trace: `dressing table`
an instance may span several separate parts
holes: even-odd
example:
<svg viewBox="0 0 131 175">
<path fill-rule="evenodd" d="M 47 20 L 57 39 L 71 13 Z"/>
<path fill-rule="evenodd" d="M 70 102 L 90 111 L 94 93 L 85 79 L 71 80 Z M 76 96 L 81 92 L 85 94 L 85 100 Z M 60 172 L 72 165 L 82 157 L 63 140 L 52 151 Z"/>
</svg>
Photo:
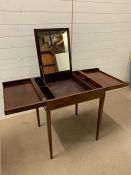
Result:
<svg viewBox="0 0 131 175">
<path fill-rule="evenodd" d="M 37 77 L 19 80 L 12 81 L 3 83 L 4 103 L 4 111 L 6 115 L 24 111 L 32 109 L 36 109 L 38 124 L 40 127 L 39 107 L 44 107 L 46 113 L 47 127 L 49 146 L 50 154 L 50 158 L 53 159 L 52 143 L 51 120 L 51 111 L 63 107 L 71 105 L 75 105 L 75 112 L 77 116 L 78 104 L 79 103 L 99 98 L 99 104 L 97 124 L 96 131 L 96 139 L 98 139 L 99 135 L 102 117 L 105 95 L 106 91 L 123 87 L 128 86 L 128 83 L 120 80 L 102 71 L 97 68 L 77 71 L 72 71 L 72 67 L 70 45 L 69 28 L 55 28 L 53 29 L 35 29 L 34 31 L 40 71 L 41 76 Z"/>
</svg>

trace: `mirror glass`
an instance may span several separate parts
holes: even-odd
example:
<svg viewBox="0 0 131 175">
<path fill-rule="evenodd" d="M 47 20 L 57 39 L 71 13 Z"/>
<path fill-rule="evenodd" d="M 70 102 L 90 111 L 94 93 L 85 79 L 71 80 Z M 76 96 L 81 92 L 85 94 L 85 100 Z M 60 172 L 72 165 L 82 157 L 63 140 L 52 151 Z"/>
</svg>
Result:
<svg viewBox="0 0 131 175">
<path fill-rule="evenodd" d="M 54 29 L 56 30 L 50 29 L 36 29 L 35 32 L 36 41 L 37 49 L 39 60 L 40 66 L 41 64 L 42 73 L 46 74 L 58 72 L 63 71 L 70 70 L 70 56 L 69 51 L 70 53 L 69 44 L 69 34 L 67 29 Z"/>
</svg>

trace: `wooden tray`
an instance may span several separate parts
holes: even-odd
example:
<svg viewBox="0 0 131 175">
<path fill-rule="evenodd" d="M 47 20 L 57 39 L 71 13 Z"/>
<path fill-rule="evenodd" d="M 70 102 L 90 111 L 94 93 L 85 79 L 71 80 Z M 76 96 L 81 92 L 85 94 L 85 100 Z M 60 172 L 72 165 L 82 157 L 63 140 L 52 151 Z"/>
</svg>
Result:
<svg viewBox="0 0 131 175">
<path fill-rule="evenodd" d="M 3 83 L 3 92 L 4 96 L 5 114 L 10 114 L 27 110 L 42 106 L 44 105 L 44 103 L 43 96 L 42 96 L 38 93 L 31 80 L 32 79 L 23 79 L 25 80 L 21 80 L 8 82 Z"/>
<path fill-rule="evenodd" d="M 81 75 L 81 78 L 85 79 L 87 78 L 97 83 L 107 90 L 110 90 L 119 88 L 128 86 L 128 82 L 124 82 L 106 73 L 101 71 L 97 68 L 95 69 L 90 69 L 78 71 L 79 75 L 80 77 Z M 83 78 L 82 76 L 83 74 Z"/>
</svg>

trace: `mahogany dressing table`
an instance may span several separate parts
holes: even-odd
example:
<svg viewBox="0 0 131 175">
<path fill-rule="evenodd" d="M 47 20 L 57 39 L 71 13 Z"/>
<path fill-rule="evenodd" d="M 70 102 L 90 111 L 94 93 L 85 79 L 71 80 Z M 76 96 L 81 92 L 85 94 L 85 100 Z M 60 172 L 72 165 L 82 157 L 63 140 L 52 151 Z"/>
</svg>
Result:
<svg viewBox="0 0 131 175">
<path fill-rule="evenodd" d="M 99 98 L 99 104 L 97 124 L 96 133 L 96 139 L 100 138 L 99 137 L 99 133 L 101 124 L 104 102 L 105 96 L 106 91 L 123 87 L 128 86 L 128 83 L 120 80 L 110 75 L 103 72 L 97 68 L 77 71 L 72 71 L 69 30 L 68 28 L 57 28 L 53 29 L 34 29 L 39 65 L 41 77 L 32 78 L 13 81 L 3 83 L 4 103 L 4 110 L 6 115 L 24 111 L 32 109 L 36 109 L 37 115 L 38 124 L 40 127 L 39 107 L 44 107 L 46 113 L 47 127 L 49 145 L 50 153 L 50 158 L 53 158 L 52 144 L 51 121 L 51 111 L 63 107 L 71 105 L 75 105 L 76 115 L 78 110 L 78 103 L 79 103 Z"/>
</svg>

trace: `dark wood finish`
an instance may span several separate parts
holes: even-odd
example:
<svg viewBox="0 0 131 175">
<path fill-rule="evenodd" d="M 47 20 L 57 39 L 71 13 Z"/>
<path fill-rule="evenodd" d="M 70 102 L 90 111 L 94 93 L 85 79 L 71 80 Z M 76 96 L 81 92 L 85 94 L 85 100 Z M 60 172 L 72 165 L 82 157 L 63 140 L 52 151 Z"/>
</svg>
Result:
<svg viewBox="0 0 131 175">
<path fill-rule="evenodd" d="M 91 79 L 102 86 L 103 87 L 107 89 L 105 90 L 110 90 L 114 89 L 128 86 L 128 82 L 124 82 L 106 73 L 101 71 L 98 69 L 93 69 L 91 70 L 84 70 L 80 71 L 80 73 L 86 76 L 86 77 Z"/>
<path fill-rule="evenodd" d="M 61 77 L 60 74 L 51 74 L 46 77 L 46 81 L 47 85 L 50 89 L 54 96 L 55 97 L 50 100 L 50 98 L 47 103 L 49 110 L 53 110 L 56 109 L 70 105 L 77 104 L 75 105 L 76 109 L 76 114 L 77 116 L 78 108 L 78 103 L 98 98 L 100 99 L 99 106 L 98 117 L 97 121 L 96 140 L 98 140 L 99 136 L 100 129 L 102 118 L 103 109 L 104 105 L 105 94 L 105 90 L 114 88 L 123 87 L 127 85 L 127 84 L 117 79 L 117 81 L 113 76 L 112 78 L 113 80 L 112 81 L 115 79 L 117 83 L 117 85 L 111 84 L 107 87 L 109 88 L 101 86 L 104 84 L 99 84 L 99 82 L 94 79 L 91 78 L 86 75 L 85 72 L 81 71 L 77 71 L 70 74 L 67 75 L 69 76 L 65 76 L 65 75 Z M 50 141 L 49 140 L 50 154 L 52 156 L 53 156 L 52 149 L 52 141 L 50 145 Z M 98 69 L 92 70 L 92 69 L 88 71 L 90 72 L 95 71 L 97 72 L 98 71 L 99 73 Z M 105 75 L 108 77 L 108 74 Z M 69 90 L 70 88 L 70 92 Z"/>
<path fill-rule="evenodd" d="M 31 81 L 36 91 L 40 98 L 41 99 L 45 101 L 46 99 L 46 98 L 42 92 L 41 91 L 38 85 L 35 80 L 36 79 L 31 78 Z M 42 87 L 43 87 L 43 86 L 42 85 Z"/>
<path fill-rule="evenodd" d="M 4 102 L 5 107 L 4 108 L 5 114 L 10 114 L 27 110 L 33 109 L 37 107 L 40 107 L 45 105 L 45 102 L 40 97 L 36 90 L 36 89 L 33 85 L 30 79 L 23 79 L 25 80 L 21 80 L 8 82 L 3 83 Z"/>
<path fill-rule="evenodd" d="M 128 83 L 122 81 L 101 71 L 98 68 L 85 70 L 76 71 L 72 72 L 71 53 L 70 49 L 69 28 L 56 28 L 54 29 L 34 29 L 38 58 L 41 77 L 36 77 L 36 78 L 14 81 L 3 83 L 4 99 L 5 110 L 5 114 L 10 114 L 23 111 L 32 109 L 36 109 L 38 124 L 39 127 L 40 125 L 39 107 L 44 107 L 46 112 L 47 127 L 49 146 L 50 154 L 50 158 L 53 158 L 52 140 L 51 123 L 51 111 L 63 107 L 71 105 L 75 105 L 75 112 L 77 116 L 78 110 L 78 104 L 87 101 L 99 98 L 99 106 L 97 123 L 96 138 L 97 140 L 99 137 L 99 135 L 102 118 L 103 109 L 104 105 L 105 93 L 108 90 L 116 89 L 122 87 L 128 86 Z M 62 31 L 60 30 L 67 31 L 70 68 L 70 70 L 59 72 L 55 72 L 54 69 L 55 62 L 48 54 L 54 51 L 50 49 L 45 47 L 41 49 L 39 43 L 39 32 L 43 32 L 48 31 L 48 32 L 57 31 Z M 43 56 L 45 53 L 48 59 L 44 59 Z M 53 72 L 54 73 L 44 74 L 49 72 Z"/>
<path fill-rule="evenodd" d="M 77 93 L 87 91 L 76 82 L 72 79 L 66 79 L 68 80 L 63 80 L 50 83 L 48 83 L 48 85 L 50 88 L 55 97 L 67 96 L 68 95 L 75 94 Z"/>
<path fill-rule="evenodd" d="M 73 76 L 77 77 L 77 79 L 80 78 L 78 79 L 83 80 L 85 84 L 89 84 L 87 85 L 89 86 L 96 89 L 97 88 L 102 88 L 102 85 L 99 84 L 90 78 L 86 76 L 88 75 L 86 75 L 81 71 L 75 71 L 74 73 L 73 71 Z"/>
<path fill-rule="evenodd" d="M 82 92 L 72 95 L 64 96 L 59 98 L 55 98 L 47 101 L 48 107 L 49 105 L 50 110 L 56 109 L 67 106 L 72 105 L 78 103 L 80 103 L 91 100 L 102 97 L 105 91 L 102 87 L 101 89 L 93 90 Z"/>
<path fill-rule="evenodd" d="M 72 64 L 71 57 L 70 42 L 70 37 L 69 28 L 50 28 L 48 29 L 34 29 L 34 33 L 35 37 L 36 45 L 37 52 L 39 64 L 41 76 L 44 77 L 44 71 L 45 73 L 43 66 L 42 58 L 42 54 L 46 52 L 45 51 L 43 52 L 44 51 L 40 49 L 39 40 L 39 33 L 42 32 L 46 32 L 65 31 L 67 32 L 68 46 L 69 55 L 70 69 L 69 71 L 72 71 Z M 49 69 L 45 71 L 49 72 L 47 71 L 49 71 L 53 72 L 53 68 L 52 67 L 50 71 Z M 49 50 L 47 50 L 46 53 L 51 51 Z M 61 71 L 64 72 L 66 71 Z"/>
<path fill-rule="evenodd" d="M 115 89 L 121 87 L 127 86 L 127 83 L 121 81 L 109 75 L 102 72 L 98 69 L 91 69 L 89 70 L 85 70 L 72 72 L 72 73 L 68 71 L 59 73 L 59 72 L 51 74 L 45 75 L 45 77 L 39 77 L 30 79 L 14 81 L 10 82 L 3 83 L 4 91 L 5 114 L 9 114 L 31 109 L 36 108 L 37 118 L 38 122 L 38 126 L 40 126 L 40 119 L 38 107 L 45 106 L 47 123 L 48 138 L 49 142 L 50 156 L 52 160 L 53 157 L 52 145 L 51 122 L 51 111 L 59 108 L 75 104 L 75 112 L 77 116 L 78 110 L 78 103 L 80 103 L 98 98 L 100 99 L 97 123 L 96 138 L 97 140 L 99 137 L 99 135 L 102 117 L 105 95 L 106 90 Z M 102 73 L 103 81 L 99 77 Z M 93 78 L 89 76 L 87 75 L 93 75 Z M 96 78 L 96 82 L 94 76 L 94 74 Z M 108 82 L 108 84 L 105 83 Z"/>
<path fill-rule="evenodd" d="M 99 109 L 98 114 L 97 125 L 96 136 L 96 140 L 98 140 L 99 136 L 100 128 L 102 119 L 103 109 L 104 105 L 105 95 L 102 95 L 104 96 L 100 98 L 99 101 Z"/>
<path fill-rule="evenodd" d="M 40 117 L 39 112 L 39 108 L 36 108 L 37 118 L 39 128 L 40 126 Z"/>
<path fill-rule="evenodd" d="M 51 125 L 51 112 L 48 108 L 47 106 L 46 110 L 46 114 L 47 126 L 48 137 L 49 145 L 50 154 L 50 158 L 53 159 L 53 155 L 52 142 L 52 138 Z"/>
<path fill-rule="evenodd" d="M 75 113 L 77 116 L 78 112 L 78 104 L 75 104 Z"/>
<path fill-rule="evenodd" d="M 46 83 L 50 82 L 54 82 L 59 80 L 68 79 L 72 76 L 72 72 L 70 71 L 65 71 L 63 72 L 59 72 L 47 74 L 44 75 L 44 78 Z"/>
</svg>

